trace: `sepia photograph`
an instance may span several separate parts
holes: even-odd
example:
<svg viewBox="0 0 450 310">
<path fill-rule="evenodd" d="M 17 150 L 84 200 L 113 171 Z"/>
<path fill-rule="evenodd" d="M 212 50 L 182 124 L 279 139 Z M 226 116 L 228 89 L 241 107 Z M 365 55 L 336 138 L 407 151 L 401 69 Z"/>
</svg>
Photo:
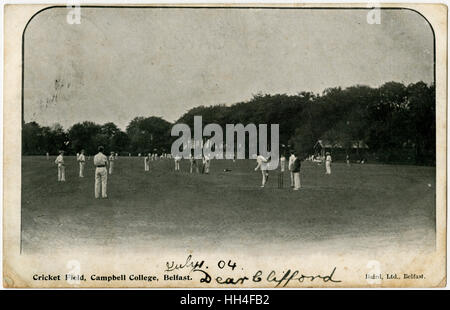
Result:
<svg viewBox="0 0 450 310">
<path fill-rule="evenodd" d="M 416 287 L 445 285 L 446 183 L 446 91 L 446 30 L 443 38 L 441 21 L 446 21 L 446 8 L 430 5 L 417 9 L 399 5 L 287 6 L 203 5 L 191 6 L 69 5 L 51 6 L 6 6 L 6 28 L 18 21 L 14 58 L 22 67 L 4 67 L 16 71 L 14 103 L 15 114 L 4 112 L 16 131 L 4 143 L 14 143 L 19 153 L 4 157 L 5 177 L 17 177 L 15 199 L 3 203 L 12 213 L 5 212 L 4 221 L 12 224 L 3 233 L 14 246 L 6 244 L 3 251 L 28 262 L 23 272 L 12 258 L 4 260 L 4 286 L 177 287 L 371 287 Z M 8 164 L 19 167 L 8 172 Z"/>
</svg>

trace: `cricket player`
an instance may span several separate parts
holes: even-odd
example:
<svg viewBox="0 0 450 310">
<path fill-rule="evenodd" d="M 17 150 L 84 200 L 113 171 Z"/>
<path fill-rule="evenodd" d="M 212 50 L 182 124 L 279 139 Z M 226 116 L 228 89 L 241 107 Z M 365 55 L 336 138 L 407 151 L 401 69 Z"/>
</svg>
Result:
<svg viewBox="0 0 450 310">
<path fill-rule="evenodd" d="M 190 160 L 190 173 L 193 173 L 194 168 L 195 168 L 197 173 L 199 173 L 199 168 L 197 162 L 198 161 L 194 158 L 195 157 L 191 155 Z"/>
<path fill-rule="evenodd" d="M 64 156 L 64 152 L 65 151 L 61 150 L 55 161 L 55 164 L 57 164 L 58 170 L 58 180 L 59 182 L 63 182 L 66 181 L 65 178 L 65 173 Z"/>
<path fill-rule="evenodd" d="M 78 155 L 77 160 L 79 163 L 79 177 L 82 178 L 84 177 L 84 173 L 85 163 L 86 159 L 84 154 L 84 150 L 81 150 L 80 154 Z"/>
<path fill-rule="evenodd" d="M 203 160 L 203 173 L 208 174 L 209 174 L 210 164 L 210 159 L 208 155 L 204 155 Z"/>
<path fill-rule="evenodd" d="M 174 156 L 175 170 L 176 171 L 180 171 L 180 165 L 181 157 L 177 155 L 178 156 Z"/>
<path fill-rule="evenodd" d="M 262 156 L 263 155 L 258 155 L 256 161 L 257 159 L 257 166 L 255 169 L 256 172 L 259 168 L 261 170 L 262 174 L 262 183 L 261 188 L 264 188 L 267 181 L 268 181 L 268 177 L 269 175 L 267 169 L 267 159 Z"/>
<path fill-rule="evenodd" d="M 329 175 L 331 174 L 331 164 L 332 160 L 331 156 L 329 152 L 327 152 L 326 155 L 325 162 L 326 170 L 326 174 Z"/>
<path fill-rule="evenodd" d="M 346 156 L 346 160 L 347 166 L 350 166 L 350 158 L 348 154 Z"/>
<path fill-rule="evenodd" d="M 111 152 L 109 158 L 109 174 L 111 175 L 113 172 L 114 163 L 115 157 L 115 153 L 113 152 Z"/>
<path fill-rule="evenodd" d="M 148 153 L 146 157 L 144 159 L 144 171 L 150 171 L 150 167 L 151 153 Z"/>
<path fill-rule="evenodd" d="M 288 167 L 289 172 L 290 170 L 290 184 L 293 189 L 294 186 L 294 175 L 293 170 L 292 172 L 294 162 L 296 158 L 296 157 L 292 151 L 291 154 L 289 158 Z"/>
<path fill-rule="evenodd" d="M 98 153 L 94 157 L 94 164 L 96 168 L 95 173 L 95 198 L 100 198 L 100 191 L 102 198 L 107 198 L 107 182 L 108 170 L 107 172 L 108 158 L 103 153 L 104 149 L 103 146 L 98 146 Z"/>
<path fill-rule="evenodd" d="M 294 175 L 294 190 L 298 191 L 301 187 L 300 174 L 301 165 L 301 161 L 298 155 L 299 154 L 295 154 L 297 155 L 295 159 L 293 164 L 292 171 Z"/>
<path fill-rule="evenodd" d="M 46 155 L 47 160 L 49 160 L 50 156 L 49 157 L 49 152 L 47 152 Z"/>
</svg>

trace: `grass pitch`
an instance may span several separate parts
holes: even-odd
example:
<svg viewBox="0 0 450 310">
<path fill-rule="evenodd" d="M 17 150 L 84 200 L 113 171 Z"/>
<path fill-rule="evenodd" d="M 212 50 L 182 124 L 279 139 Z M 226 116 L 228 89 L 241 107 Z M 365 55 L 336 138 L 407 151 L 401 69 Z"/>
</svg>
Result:
<svg viewBox="0 0 450 310">
<path fill-rule="evenodd" d="M 144 172 L 144 158 L 122 157 L 115 161 L 114 173 L 108 177 L 108 199 L 94 199 L 94 169 L 92 156 L 86 161 L 85 178 L 78 178 L 78 166 L 75 157 L 66 156 L 66 182 L 57 182 L 57 169 L 53 157 L 48 160 L 44 157 L 22 157 L 22 253 L 48 252 L 86 246 L 149 251 L 165 248 L 215 251 L 219 249 L 270 251 L 290 249 L 297 250 L 306 249 L 325 252 L 335 249 L 348 251 L 374 249 L 385 247 L 403 247 L 434 248 L 435 236 L 435 167 L 381 165 L 350 165 L 336 163 L 332 165 L 332 175 L 325 175 L 325 167 L 309 162 L 303 162 L 301 176 L 302 189 L 296 193 L 289 186 L 289 173 L 284 173 L 284 189 L 277 189 L 277 171 L 271 171 L 267 187 L 261 189 L 261 171 L 255 172 L 256 161 L 250 160 L 212 160 L 209 175 L 189 174 L 189 162 L 183 159 L 180 172 L 175 172 L 173 160 L 160 160 L 151 162 L 151 172 Z M 225 167 L 232 171 L 224 172 Z"/>
</svg>

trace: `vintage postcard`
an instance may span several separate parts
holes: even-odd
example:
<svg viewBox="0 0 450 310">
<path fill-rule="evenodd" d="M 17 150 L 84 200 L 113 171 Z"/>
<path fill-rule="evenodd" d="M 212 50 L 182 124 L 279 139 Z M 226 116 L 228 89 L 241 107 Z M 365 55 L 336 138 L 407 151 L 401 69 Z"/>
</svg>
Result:
<svg viewBox="0 0 450 310">
<path fill-rule="evenodd" d="M 268 4 L 92 5 L 63 2 L 59 5 L 5 5 L 4 79 L 3 246 L 3 286 L 10 288 L 102 288 L 125 287 L 164 288 L 244 288 L 441 287 L 446 285 L 447 89 L 447 6 L 439 4 Z"/>
</svg>

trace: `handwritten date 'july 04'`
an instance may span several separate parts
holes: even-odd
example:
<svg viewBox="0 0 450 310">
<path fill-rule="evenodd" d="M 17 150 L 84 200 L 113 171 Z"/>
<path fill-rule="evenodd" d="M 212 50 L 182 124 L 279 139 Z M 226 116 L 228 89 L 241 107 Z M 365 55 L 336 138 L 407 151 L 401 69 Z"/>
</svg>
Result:
<svg viewBox="0 0 450 310">
<path fill-rule="evenodd" d="M 343 282 L 335 278 L 336 267 L 333 268 L 330 273 L 323 275 L 318 274 L 308 275 L 296 269 L 288 269 L 280 273 L 274 270 L 267 272 L 260 270 L 249 276 L 245 275 L 240 275 L 233 277 L 223 277 L 219 275 L 213 276 L 206 263 L 204 260 L 193 260 L 190 254 L 183 263 L 176 263 L 175 261 L 167 262 L 165 272 L 173 272 L 185 270 L 191 273 L 200 273 L 200 283 L 210 284 L 213 280 L 217 283 L 223 285 L 241 285 L 250 282 L 258 283 L 259 282 L 264 282 L 273 283 L 275 287 L 285 287 L 290 283 L 298 282 L 303 283 L 317 281 L 337 283 Z M 221 270 L 225 270 L 228 272 L 243 270 L 242 268 L 238 268 L 237 263 L 230 260 L 219 260 L 217 263 L 217 267 Z"/>
</svg>

